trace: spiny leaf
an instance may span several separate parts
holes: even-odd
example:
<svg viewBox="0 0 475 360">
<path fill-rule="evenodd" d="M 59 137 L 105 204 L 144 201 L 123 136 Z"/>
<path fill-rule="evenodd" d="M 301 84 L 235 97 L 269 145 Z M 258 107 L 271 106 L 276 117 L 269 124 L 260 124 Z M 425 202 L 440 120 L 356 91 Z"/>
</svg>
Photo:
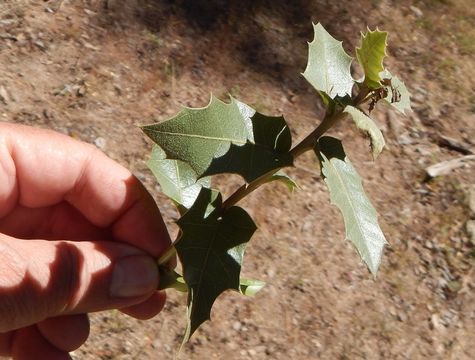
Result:
<svg viewBox="0 0 475 360">
<path fill-rule="evenodd" d="M 240 293 L 246 296 L 251 297 L 255 296 L 265 285 L 265 282 L 258 280 L 247 279 L 241 278 L 240 281 Z"/>
<path fill-rule="evenodd" d="M 201 192 L 193 205 L 177 223 L 182 231 L 182 235 L 175 245 L 178 255 L 183 266 L 184 278 L 189 288 L 188 305 L 188 324 L 184 341 L 188 340 L 195 330 L 205 321 L 210 319 L 210 313 L 213 303 L 220 294 L 229 288 L 240 292 L 240 273 L 245 247 L 255 231 L 256 226 L 246 211 L 239 207 L 234 206 L 226 210 L 221 209 L 221 196 L 213 194 L 210 189 L 202 188 Z"/>
<path fill-rule="evenodd" d="M 154 146 L 152 152 L 151 159 L 146 163 L 155 176 L 161 187 L 162 192 L 170 198 L 179 206 L 189 209 L 196 199 L 202 187 L 210 187 L 210 178 L 204 178 L 197 180 L 196 172 L 186 163 L 182 161 L 166 159 L 166 154 L 158 146 Z"/>
<path fill-rule="evenodd" d="M 395 108 L 400 112 L 404 114 L 406 109 L 412 111 L 410 101 L 410 93 L 403 82 L 397 77 L 392 75 L 388 70 L 384 70 L 380 75 L 382 79 L 386 79 L 390 80 L 391 86 L 386 87 L 388 91 L 388 96 L 384 100 Z"/>
<path fill-rule="evenodd" d="M 331 202 L 339 208 L 343 215 L 346 231 L 346 238 L 353 242 L 359 253 L 371 272 L 375 274 L 379 266 L 383 248 L 386 241 L 377 221 L 377 213 L 364 192 L 360 178 L 356 171 L 347 157 L 340 141 L 334 138 L 325 136 L 320 139 L 315 150 L 321 162 L 322 174 L 330 192 Z"/>
<path fill-rule="evenodd" d="M 373 157 L 375 159 L 381 152 L 385 145 L 385 141 L 383 135 L 378 127 L 374 121 L 358 109 L 352 106 L 348 106 L 343 110 L 347 113 L 350 114 L 358 128 L 363 131 L 369 136 L 370 140 Z"/>
<path fill-rule="evenodd" d="M 162 123 L 145 126 L 141 129 L 166 153 L 167 158 L 179 160 L 188 164 L 199 177 L 223 173 L 237 173 L 244 177 L 246 181 L 250 182 L 272 170 L 292 164 L 292 157 L 288 154 L 291 144 L 291 136 L 289 128 L 282 117 L 270 117 L 263 115 L 246 105 L 234 99 L 228 105 L 213 96 L 208 107 L 196 109 L 185 108 L 175 117 Z"/>
<path fill-rule="evenodd" d="M 188 287 L 183 277 L 175 271 L 166 267 L 160 267 L 160 279 L 159 290 L 163 290 L 172 288 L 178 291 L 183 292 L 188 292 Z M 265 282 L 258 280 L 242 278 L 240 280 L 240 290 L 239 290 L 241 294 L 250 297 L 254 297 L 266 284 Z"/>
<path fill-rule="evenodd" d="M 209 168 L 204 174 L 207 176 L 222 173 L 237 173 L 244 177 L 247 182 L 251 182 L 272 170 L 283 167 L 290 166 L 293 164 L 293 158 L 289 153 L 291 142 L 291 135 L 288 127 L 282 117 L 269 117 L 256 112 L 251 119 L 252 123 L 252 135 L 253 139 L 252 143 L 248 142 L 243 146 L 237 146 L 232 144 L 226 156 L 224 156 L 214 159 Z"/>
<path fill-rule="evenodd" d="M 278 171 L 278 172 L 268 177 L 266 182 L 269 182 L 278 181 L 286 185 L 289 191 L 292 192 L 297 188 L 299 187 L 298 184 L 283 171 Z"/>
<path fill-rule="evenodd" d="M 344 50 L 342 46 L 342 42 L 335 40 L 319 23 L 314 26 L 314 39 L 309 45 L 309 52 L 307 65 L 303 75 L 306 79 L 316 90 L 324 92 L 332 99 L 338 96 L 343 97 L 346 95 L 351 95 L 354 80 L 351 75 L 350 68 L 352 59 Z"/>
<path fill-rule="evenodd" d="M 361 46 L 356 48 L 357 59 L 364 71 L 365 76 L 364 83 L 370 88 L 375 89 L 381 87 L 380 81 L 381 79 L 380 74 L 384 69 L 383 61 L 386 54 L 387 39 L 388 33 L 377 29 L 372 32 L 369 28 L 367 34 L 361 33 Z"/>
</svg>

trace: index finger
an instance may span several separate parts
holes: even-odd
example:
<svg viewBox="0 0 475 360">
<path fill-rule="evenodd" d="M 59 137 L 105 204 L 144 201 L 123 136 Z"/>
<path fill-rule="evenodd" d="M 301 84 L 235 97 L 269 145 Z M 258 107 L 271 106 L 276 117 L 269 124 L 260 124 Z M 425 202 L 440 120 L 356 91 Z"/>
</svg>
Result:
<svg viewBox="0 0 475 360">
<path fill-rule="evenodd" d="M 99 227 L 109 227 L 115 239 L 139 247 L 155 256 L 160 254 L 170 245 L 170 239 L 159 211 L 153 199 L 136 177 L 128 170 L 108 157 L 93 146 L 52 131 L 5 123 L 0 123 L 0 217 L 5 216 L 17 205 L 34 208 L 48 206 L 67 201 L 80 211 L 90 222 Z"/>
</svg>

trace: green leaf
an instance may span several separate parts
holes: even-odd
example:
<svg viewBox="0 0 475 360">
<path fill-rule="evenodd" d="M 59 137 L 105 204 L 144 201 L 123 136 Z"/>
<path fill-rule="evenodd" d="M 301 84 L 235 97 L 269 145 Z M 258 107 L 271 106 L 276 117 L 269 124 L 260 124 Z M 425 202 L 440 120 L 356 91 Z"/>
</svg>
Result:
<svg viewBox="0 0 475 360">
<path fill-rule="evenodd" d="M 268 178 L 266 182 L 269 182 L 278 181 L 282 183 L 287 187 L 290 192 L 292 192 L 297 188 L 299 188 L 298 184 L 284 172 L 282 171 L 278 171 L 278 172 L 272 175 Z"/>
<path fill-rule="evenodd" d="M 380 74 L 384 69 L 383 61 L 386 55 L 387 38 L 388 34 L 387 32 L 377 30 L 371 31 L 369 28 L 367 34 L 361 33 L 361 46 L 356 48 L 357 59 L 364 71 L 365 77 L 364 82 L 370 89 L 376 89 L 381 87 L 380 81 L 381 79 Z"/>
<path fill-rule="evenodd" d="M 171 288 L 181 292 L 188 292 L 188 288 L 182 276 L 172 269 L 165 266 L 159 266 L 160 277 L 160 281 L 158 290 L 163 290 Z"/>
<path fill-rule="evenodd" d="M 175 117 L 165 122 L 144 126 L 143 130 L 166 154 L 167 158 L 183 161 L 189 165 L 199 178 L 220 173 L 237 173 L 244 177 L 246 181 L 250 182 L 272 170 L 283 167 L 292 165 L 292 157 L 289 153 L 291 142 L 290 131 L 283 117 L 270 117 L 263 115 L 246 105 L 234 99 L 229 103 L 224 103 L 213 96 L 208 107 L 196 109 L 185 108 Z"/>
<path fill-rule="evenodd" d="M 166 155 L 158 146 L 154 146 L 152 151 L 151 158 L 147 163 L 149 167 L 159 183 L 161 187 L 162 192 L 170 198 L 177 204 L 182 206 L 186 209 L 190 208 L 196 199 L 202 187 L 210 187 L 210 178 L 203 178 L 198 180 L 196 173 L 188 164 L 182 161 L 166 159 Z"/>
<path fill-rule="evenodd" d="M 317 90 L 325 93 L 332 99 L 338 96 L 343 97 L 346 95 L 351 95 L 352 88 L 354 84 L 354 80 L 351 75 L 350 68 L 352 59 L 344 50 L 342 46 L 342 42 L 336 40 L 319 24 L 314 25 L 314 39 L 309 45 L 309 52 L 307 65 L 303 75 L 308 82 Z"/>
<path fill-rule="evenodd" d="M 412 111 L 410 101 L 410 93 L 403 82 L 397 77 L 392 75 L 388 70 L 385 70 L 380 74 L 382 79 L 390 80 L 390 86 L 386 86 L 388 93 L 387 97 L 384 100 L 391 105 L 400 112 L 405 114 L 405 110 Z"/>
<path fill-rule="evenodd" d="M 177 222 L 182 232 L 180 239 L 176 242 L 175 247 L 183 267 L 183 276 L 189 288 L 188 305 L 188 324 L 184 341 L 188 340 L 195 330 L 204 322 L 210 319 L 210 313 L 213 303 L 220 294 L 229 288 L 240 292 L 240 273 L 245 247 L 255 231 L 256 226 L 246 211 L 236 205 L 226 210 L 221 207 L 221 196 L 214 193 L 209 189 L 203 188 L 192 207 Z"/>
<path fill-rule="evenodd" d="M 247 279 L 241 278 L 240 281 L 240 290 L 241 294 L 242 294 L 249 297 L 253 297 L 265 286 L 265 282 L 258 280 Z"/>
<path fill-rule="evenodd" d="M 346 238 L 350 240 L 355 246 L 359 253 L 371 272 L 375 274 L 379 266 L 383 248 L 386 242 L 385 238 L 378 224 L 376 211 L 371 204 L 364 191 L 362 185 L 361 180 L 345 153 L 340 140 L 330 137 L 321 137 L 315 150 L 321 162 L 322 174 L 330 192 L 331 202 L 339 208 L 342 213 L 346 230 Z"/>
<path fill-rule="evenodd" d="M 159 267 L 160 273 L 160 279 L 159 290 L 174 289 L 181 292 L 188 292 L 188 287 L 182 275 L 179 274 L 175 271 L 166 267 Z M 254 297 L 266 284 L 265 282 L 258 280 L 242 278 L 240 280 L 240 287 L 239 292 L 243 295 L 250 297 Z"/>
<path fill-rule="evenodd" d="M 351 106 L 347 106 L 343 111 L 350 114 L 358 128 L 369 136 L 370 140 L 373 157 L 375 160 L 381 152 L 385 145 L 385 141 L 382 133 L 374 121 L 357 108 Z"/>
</svg>

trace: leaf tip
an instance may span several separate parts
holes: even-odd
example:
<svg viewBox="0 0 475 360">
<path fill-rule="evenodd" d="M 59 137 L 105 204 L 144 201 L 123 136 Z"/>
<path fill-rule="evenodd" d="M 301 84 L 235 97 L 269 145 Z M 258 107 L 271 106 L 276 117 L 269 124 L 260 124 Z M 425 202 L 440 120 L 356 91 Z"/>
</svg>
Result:
<svg viewBox="0 0 475 360">
<path fill-rule="evenodd" d="M 373 276 L 375 279 L 378 272 L 380 264 L 381 252 L 380 254 L 378 259 L 371 259 L 374 261 L 365 261 L 368 268 L 370 272 Z"/>
<path fill-rule="evenodd" d="M 240 288 L 239 292 L 243 295 L 250 297 L 253 297 L 265 287 L 266 283 L 262 281 L 258 280 L 244 279 L 240 279 Z"/>
</svg>

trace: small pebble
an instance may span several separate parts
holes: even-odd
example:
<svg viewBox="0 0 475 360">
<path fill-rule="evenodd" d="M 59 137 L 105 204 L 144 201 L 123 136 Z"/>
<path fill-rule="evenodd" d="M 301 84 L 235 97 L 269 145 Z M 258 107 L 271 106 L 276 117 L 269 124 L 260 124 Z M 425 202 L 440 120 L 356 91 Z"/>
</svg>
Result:
<svg viewBox="0 0 475 360">
<path fill-rule="evenodd" d="M 97 137 L 94 141 L 94 145 L 96 145 L 99 149 L 103 150 L 105 149 L 107 144 L 106 140 L 102 137 Z"/>
<path fill-rule="evenodd" d="M 415 6 L 410 6 L 410 9 L 417 18 L 422 18 L 424 15 L 422 11 L 422 10 Z"/>
<path fill-rule="evenodd" d="M 475 245 L 475 220 L 468 220 L 466 224 L 466 230 L 470 238 L 471 243 Z"/>
<path fill-rule="evenodd" d="M 471 185 L 468 192 L 469 201 L 470 217 L 471 217 L 475 219 L 475 184 L 473 185 Z"/>
<path fill-rule="evenodd" d="M 242 326 L 240 322 L 239 321 L 235 321 L 232 326 L 233 330 L 238 331 L 240 330 Z"/>
</svg>

